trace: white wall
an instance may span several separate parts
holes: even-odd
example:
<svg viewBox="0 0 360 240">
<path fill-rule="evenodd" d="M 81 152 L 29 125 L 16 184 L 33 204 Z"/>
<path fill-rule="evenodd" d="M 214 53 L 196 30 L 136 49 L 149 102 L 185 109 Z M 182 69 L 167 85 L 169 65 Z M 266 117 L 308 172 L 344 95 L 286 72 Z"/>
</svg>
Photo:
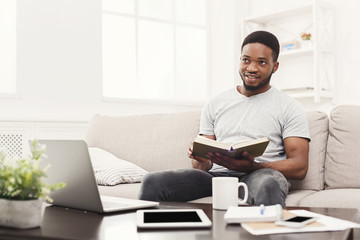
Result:
<svg viewBox="0 0 360 240">
<path fill-rule="evenodd" d="M 21 87 L 21 98 L 5 99 L 0 99 L 0 121 L 86 121 L 93 115 L 97 113 L 114 114 L 132 114 L 183 111 L 199 109 L 203 105 L 182 105 L 175 103 L 117 102 L 103 102 L 101 91 L 101 0 L 18 0 L 18 76 Z M 233 15 L 233 0 L 229 0 L 224 4 L 219 0 L 212 0 L 212 6 L 210 10 L 217 18 L 209 18 L 213 26 L 210 30 L 211 38 L 210 45 L 214 50 L 211 56 L 210 84 L 209 93 L 213 95 L 232 85 L 233 81 L 233 28 L 234 22 Z"/>
<path fill-rule="evenodd" d="M 344 0 L 340 1 L 332 0 L 336 10 L 335 13 L 336 23 L 335 27 L 336 31 L 336 40 L 335 38 L 336 46 L 335 61 L 336 69 L 337 91 L 337 98 L 338 104 L 360 104 L 360 96 L 359 92 L 360 88 L 360 78 L 356 73 L 359 68 L 360 44 L 359 45 L 360 33 L 360 28 L 357 26 L 360 21 L 360 16 L 359 12 L 360 8 L 360 2 L 356 0 Z"/>
<path fill-rule="evenodd" d="M 238 47 L 234 40 L 237 34 L 236 27 L 236 19 L 238 16 L 234 8 L 235 2 L 238 0 L 211 0 L 210 3 L 211 8 L 210 11 L 210 23 L 211 27 L 210 32 L 210 84 L 210 96 L 214 96 L 234 85 L 234 69 L 237 69 L 234 57 L 234 53 Z"/>
<path fill-rule="evenodd" d="M 0 97 L 0 121 L 28 120 L 33 121 L 87 121 L 94 113 L 119 114 L 132 114 L 181 111 L 200 109 L 202 105 L 192 106 L 187 106 L 176 104 L 137 103 L 121 102 L 103 102 L 101 94 L 101 0 L 18 0 L 18 77 L 22 88 L 21 98 L 6 99 Z M 240 36 L 240 24 L 243 0 L 211 0 L 211 19 L 212 26 L 210 30 L 211 42 L 209 92 L 211 96 L 233 85 L 234 79 L 238 79 L 238 61 L 242 36 Z M 356 90 L 360 88 L 360 80 L 356 75 L 357 62 L 355 58 L 360 54 L 360 46 L 356 43 L 360 36 L 360 30 L 354 26 L 360 21 L 358 11 L 360 4 L 357 0 L 345 0 L 341 1 L 331 0 L 335 4 L 336 30 L 336 56 L 337 104 L 360 104 L 360 97 Z M 292 4 L 296 1 L 274 0 L 258 0 L 261 7 L 252 10 L 269 11 L 285 4 Z M 311 99 L 300 99 L 307 109 L 328 109 L 334 107 L 327 101 L 314 105 Z"/>
<path fill-rule="evenodd" d="M 100 78 L 101 74 L 100 23 L 100 1 L 74 0 L 59 0 L 55 1 L 41 0 L 18 0 L 17 32 L 18 36 L 18 62 L 17 71 L 21 89 L 21 98 L 15 99 L 0 99 L 0 109 L 7 109 L 1 113 L 1 119 L 18 120 L 27 120 L 31 119 L 40 120 L 59 120 L 82 119 L 88 118 L 89 110 L 93 108 L 97 109 L 98 105 L 101 100 L 100 91 L 96 91 L 101 87 Z"/>
</svg>

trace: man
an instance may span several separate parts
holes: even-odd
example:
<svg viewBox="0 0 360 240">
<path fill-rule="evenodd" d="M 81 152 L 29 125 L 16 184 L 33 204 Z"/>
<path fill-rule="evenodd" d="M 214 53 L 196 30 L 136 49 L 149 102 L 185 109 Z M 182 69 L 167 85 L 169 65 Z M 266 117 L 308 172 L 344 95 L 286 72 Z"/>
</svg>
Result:
<svg viewBox="0 0 360 240">
<path fill-rule="evenodd" d="M 270 82 L 271 77 L 278 69 L 279 42 L 273 34 L 265 31 L 257 31 L 252 33 L 245 38 L 241 48 L 241 60 L 239 72 L 244 85 L 230 89 L 210 100 L 203 110 L 200 123 L 200 135 L 219 141 L 232 144 L 239 141 L 264 137 L 268 137 L 270 142 L 264 154 L 256 159 L 247 152 L 243 152 L 241 159 L 234 159 L 218 153 L 209 152 L 206 159 L 192 156 L 192 144 L 189 148 L 189 155 L 192 159 L 193 169 L 169 171 L 148 174 L 144 179 L 140 193 L 140 199 L 160 201 L 188 201 L 212 195 L 212 176 L 230 176 L 237 177 L 248 185 L 249 191 L 248 203 L 252 205 L 266 204 L 264 205 L 280 204 L 284 206 L 289 187 L 287 179 L 303 179 L 307 173 L 308 163 L 308 153 L 310 137 L 305 115 L 299 103 L 278 90 L 271 87 Z M 239 191 L 239 197 L 243 197 L 243 192 Z"/>
</svg>

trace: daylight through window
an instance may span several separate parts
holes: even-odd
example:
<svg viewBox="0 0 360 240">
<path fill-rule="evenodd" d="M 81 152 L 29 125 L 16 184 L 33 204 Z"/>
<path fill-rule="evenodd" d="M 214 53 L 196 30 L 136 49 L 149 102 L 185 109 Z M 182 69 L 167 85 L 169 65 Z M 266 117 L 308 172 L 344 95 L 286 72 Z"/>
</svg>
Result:
<svg viewBox="0 0 360 240">
<path fill-rule="evenodd" d="M 208 50 L 207 37 L 208 33 L 207 8 L 207 0 L 201 0 L 103 0 L 102 36 L 103 66 L 103 94 L 105 98 L 146 99 L 155 100 L 200 102 L 205 100 L 207 95 Z"/>
<path fill-rule="evenodd" d="M 17 94 L 16 66 L 16 1 L 12 0 L 0 0 L 0 96 L 9 96 Z"/>
</svg>

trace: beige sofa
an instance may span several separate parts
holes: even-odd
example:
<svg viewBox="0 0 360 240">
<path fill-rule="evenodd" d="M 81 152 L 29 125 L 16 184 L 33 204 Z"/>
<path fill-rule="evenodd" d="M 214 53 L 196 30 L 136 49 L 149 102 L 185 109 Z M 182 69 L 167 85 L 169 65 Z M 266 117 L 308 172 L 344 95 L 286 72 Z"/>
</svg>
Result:
<svg viewBox="0 0 360 240">
<path fill-rule="evenodd" d="M 308 173 L 303 181 L 291 181 L 291 189 L 286 201 L 287 206 L 335 207 L 360 209 L 360 157 L 358 153 L 360 146 L 360 123 L 358 119 L 360 115 L 360 106 L 338 106 L 331 111 L 330 116 L 322 112 L 307 112 L 311 136 Z M 191 168 L 190 160 L 187 156 L 187 149 L 189 144 L 198 133 L 200 112 L 195 112 L 125 116 L 109 116 L 97 115 L 92 118 L 88 129 L 87 140 L 89 147 L 97 147 L 105 150 L 120 158 L 131 162 L 150 172 L 170 169 Z M 121 184 L 114 186 L 99 186 L 100 192 L 107 195 L 137 198 L 140 186 L 140 182 L 130 184 Z M 211 198 L 198 200 L 202 202 L 211 202 Z"/>
</svg>

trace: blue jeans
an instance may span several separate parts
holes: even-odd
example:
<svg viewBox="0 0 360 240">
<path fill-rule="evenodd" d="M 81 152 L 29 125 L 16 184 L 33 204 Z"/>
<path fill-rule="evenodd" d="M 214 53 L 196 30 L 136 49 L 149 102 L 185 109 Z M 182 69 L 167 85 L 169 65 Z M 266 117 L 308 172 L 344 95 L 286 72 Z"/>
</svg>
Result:
<svg viewBox="0 0 360 240">
<path fill-rule="evenodd" d="M 194 169 L 183 169 L 179 170 L 173 170 L 149 173 L 144 177 L 138 199 L 156 201 L 170 201 L 185 202 L 205 197 L 212 196 L 212 178 L 215 177 L 227 176 L 236 177 L 242 182 L 246 183 L 249 190 L 248 203 L 251 205 L 258 205 L 262 204 L 267 205 L 280 204 L 285 208 L 285 199 L 288 193 L 288 183 L 285 177 L 278 171 L 270 169 L 261 169 L 248 174 L 233 171 L 225 172 L 210 172 Z M 244 195 L 243 188 L 240 188 L 239 193 L 239 198 L 243 198 Z"/>
</svg>

